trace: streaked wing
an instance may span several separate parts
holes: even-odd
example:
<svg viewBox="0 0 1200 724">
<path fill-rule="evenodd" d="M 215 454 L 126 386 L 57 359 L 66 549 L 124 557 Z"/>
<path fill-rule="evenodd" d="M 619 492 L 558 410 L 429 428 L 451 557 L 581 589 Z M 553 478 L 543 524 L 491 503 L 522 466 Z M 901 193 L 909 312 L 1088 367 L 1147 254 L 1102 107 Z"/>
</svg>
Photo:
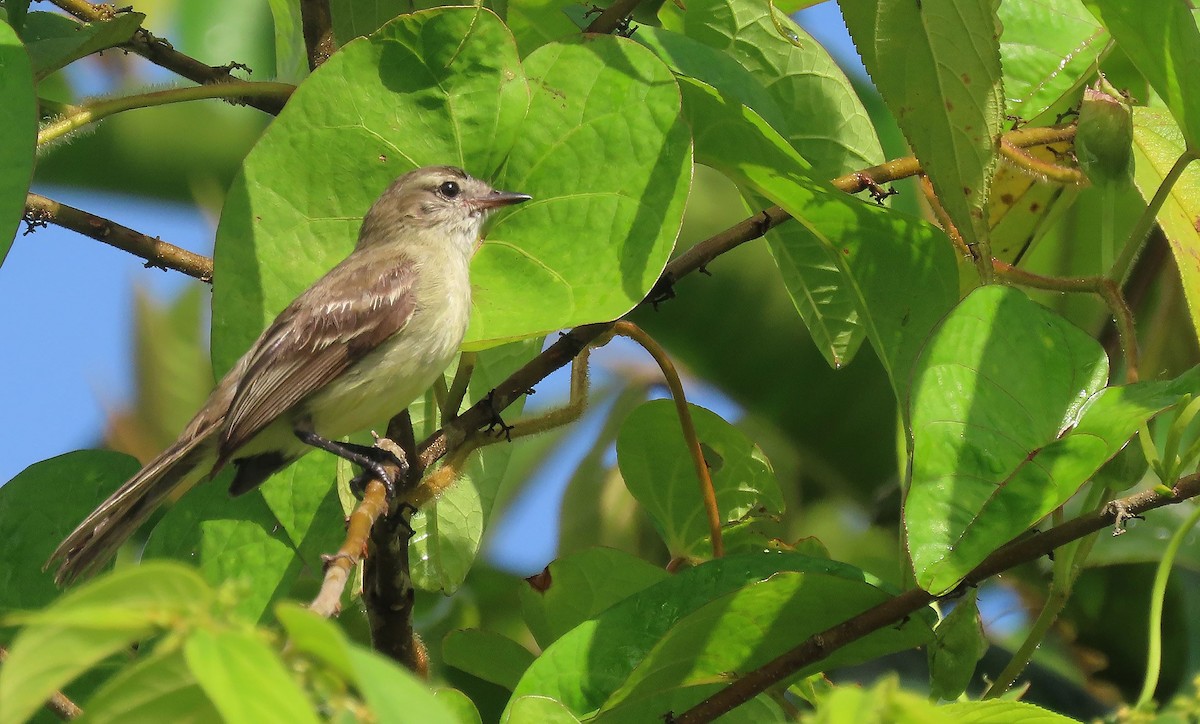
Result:
<svg viewBox="0 0 1200 724">
<path fill-rule="evenodd" d="M 382 270 L 376 265 L 356 264 L 352 261 L 339 265 L 285 309 L 252 348 L 246 373 L 239 383 L 228 412 L 220 443 L 220 459 L 222 463 L 240 447 L 292 406 L 330 382 L 380 344 L 403 329 L 416 309 L 413 288 L 416 269 L 412 262 L 395 264 Z"/>
</svg>

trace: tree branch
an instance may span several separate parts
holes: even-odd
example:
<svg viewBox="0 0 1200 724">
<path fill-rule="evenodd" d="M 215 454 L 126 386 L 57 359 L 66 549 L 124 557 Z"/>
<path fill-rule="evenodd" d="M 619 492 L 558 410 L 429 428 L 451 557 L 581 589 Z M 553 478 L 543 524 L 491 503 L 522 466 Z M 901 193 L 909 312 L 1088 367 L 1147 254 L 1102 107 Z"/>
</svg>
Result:
<svg viewBox="0 0 1200 724">
<path fill-rule="evenodd" d="M 328 0 L 299 0 L 302 22 L 302 29 L 310 72 L 314 70 L 326 61 L 336 50 L 336 42 L 333 31 L 330 8 Z"/>
<path fill-rule="evenodd" d="M 362 559 L 367 550 L 370 532 L 378 519 L 388 510 L 386 487 L 380 482 L 374 480 L 368 483 L 362 499 L 349 518 L 347 524 L 347 534 L 344 542 L 337 552 L 325 559 L 325 571 L 321 588 L 309 608 L 325 618 L 340 614 L 342 595 L 352 570 Z"/>
<path fill-rule="evenodd" d="M 834 651 L 873 632 L 898 623 L 938 598 L 918 588 L 905 592 L 809 638 L 803 643 L 744 676 L 699 704 L 673 719 L 674 724 L 695 724 L 711 721 L 807 666 L 828 657 Z M 1112 525 L 1120 532 L 1126 520 L 1151 510 L 1184 501 L 1200 494 L 1200 473 L 1179 479 L 1169 496 L 1150 489 L 1111 503 L 1099 512 L 1084 515 L 1043 532 L 1034 533 L 1010 543 L 996 551 L 969 573 L 963 580 L 963 586 L 973 586 L 1015 566 L 1035 560 L 1070 542 Z"/>
<path fill-rule="evenodd" d="M 112 221 L 33 193 L 28 193 L 24 218 L 28 226 L 26 235 L 37 228 L 51 223 L 71 230 L 128 252 L 146 260 L 146 266 L 179 271 L 206 282 L 212 282 L 213 267 L 211 259 L 163 241 L 156 237 L 151 237 Z"/>
<path fill-rule="evenodd" d="M 210 66 L 175 50 L 169 42 L 153 35 L 143 28 L 139 28 L 129 42 L 118 47 L 134 52 L 153 63 L 200 84 L 209 84 L 237 80 L 230 73 L 236 67 L 253 72 L 241 63 L 231 62 L 223 66 Z M 119 11 L 110 4 L 93 5 L 85 0 L 50 0 L 57 6 L 84 22 L 102 22 L 112 19 Z M 276 116 L 282 109 L 286 100 L 271 96 L 249 98 L 246 104 Z"/>
</svg>

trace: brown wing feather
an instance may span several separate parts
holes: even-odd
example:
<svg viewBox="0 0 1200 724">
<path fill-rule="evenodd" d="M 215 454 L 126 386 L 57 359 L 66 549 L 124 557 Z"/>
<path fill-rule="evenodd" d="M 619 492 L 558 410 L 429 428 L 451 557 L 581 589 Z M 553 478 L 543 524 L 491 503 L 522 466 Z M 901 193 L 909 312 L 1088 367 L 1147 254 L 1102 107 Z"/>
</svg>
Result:
<svg viewBox="0 0 1200 724">
<path fill-rule="evenodd" d="M 251 351 L 248 368 L 233 397 L 220 439 L 220 464 L 284 412 L 337 377 L 374 348 L 404 328 L 416 308 L 413 287 L 416 266 L 409 260 L 382 270 L 359 264 L 340 264 L 284 310 Z"/>
</svg>

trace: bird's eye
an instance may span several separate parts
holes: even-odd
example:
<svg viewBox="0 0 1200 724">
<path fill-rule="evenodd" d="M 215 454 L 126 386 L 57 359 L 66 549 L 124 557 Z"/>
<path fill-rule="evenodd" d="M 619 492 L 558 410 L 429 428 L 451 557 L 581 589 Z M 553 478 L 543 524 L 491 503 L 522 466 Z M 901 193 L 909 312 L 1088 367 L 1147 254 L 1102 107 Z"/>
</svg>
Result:
<svg viewBox="0 0 1200 724">
<path fill-rule="evenodd" d="M 453 181 L 445 181 L 439 185 L 438 190 L 444 196 L 448 198 L 453 198 L 458 196 L 461 191 L 459 184 Z"/>
</svg>

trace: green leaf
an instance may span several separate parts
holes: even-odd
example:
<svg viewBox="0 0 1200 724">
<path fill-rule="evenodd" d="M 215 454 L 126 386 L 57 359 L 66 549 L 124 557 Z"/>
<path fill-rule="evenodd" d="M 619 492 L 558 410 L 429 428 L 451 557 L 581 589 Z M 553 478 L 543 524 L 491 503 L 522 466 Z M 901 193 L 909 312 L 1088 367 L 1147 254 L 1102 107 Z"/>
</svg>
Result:
<svg viewBox="0 0 1200 724">
<path fill-rule="evenodd" d="M 871 120 L 848 79 L 824 47 L 770 3 L 753 0 L 689 0 L 682 30 L 687 36 L 727 53 L 748 69 L 780 107 L 788 110 L 785 125 L 775 125 L 776 120 L 753 104 L 746 104 L 766 118 L 811 165 L 816 178 L 824 180 L 881 163 L 883 154 Z M 725 91 L 707 77 L 693 76 Z"/>
<path fill-rule="evenodd" d="M 584 621 L 594 617 L 617 602 L 669 577 L 664 570 L 628 553 L 609 548 L 593 547 L 573 553 L 550 563 L 544 576 L 539 575 L 537 579 L 547 581 L 536 588 L 532 585 L 520 587 L 519 592 L 523 616 L 538 645 L 544 649 L 564 634 Z"/>
<path fill-rule="evenodd" d="M 562 703 L 548 697 L 536 696 L 531 695 L 513 699 L 507 707 L 501 720 L 501 724 L 524 724 L 528 722 L 540 722 L 546 724 L 577 724 L 580 720 Z"/>
<path fill-rule="evenodd" d="M 485 179 L 494 174 L 508 153 L 527 105 L 528 90 L 511 35 L 490 11 L 462 8 L 434 10 L 403 16 L 368 38 L 349 43 L 303 82 L 248 156 L 228 195 L 217 232 L 212 341 L 214 366 L 220 375 L 227 371 L 277 313 L 353 247 L 361 218 L 380 192 L 397 176 L 418 166 L 453 163 Z"/>
<path fill-rule="evenodd" d="M 54 583 L 52 573 L 43 570 L 43 565 L 57 546 L 98 503 L 106 498 L 139 469 L 137 460 L 126 455 L 109 451 L 90 450 L 72 452 L 34 464 L 0 487 L 0 540 L 4 541 L 6 555 L 0 561 L 0 614 L 21 609 L 38 609 L 57 598 L 60 593 Z"/>
<path fill-rule="evenodd" d="M 354 671 L 348 652 L 348 643 L 344 633 L 328 620 L 308 609 L 292 603 L 280 603 L 274 609 L 276 618 L 287 633 L 289 643 L 296 651 L 304 653 L 319 661 L 348 680 L 353 680 Z"/>
<path fill-rule="evenodd" d="M 1167 239 L 1178 270 L 1193 327 L 1193 333 L 1200 337 L 1200 233 L 1196 221 L 1200 216 L 1200 169 L 1193 161 L 1172 188 L 1156 219 Z M 1160 109 L 1134 108 L 1134 181 L 1143 198 L 1149 201 L 1161 185 L 1166 174 L 1186 149 L 1186 140 L 1169 114 Z"/>
<path fill-rule="evenodd" d="M 305 692 L 289 672 L 278 654 L 264 643 L 256 632 L 198 628 L 190 633 L 184 645 L 186 662 L 196 680 L 226 721 L 263 721 L 316 722 L 317 718 Z"/>
<path fill-rule="evenodd" d="M 1028 120 L 1033 120 L 1086 80 L 1093 72 L 1096 59 L 1109 41 L 1109 34 L 1091 15 L 1079 0 L 1010 0 L 999 4 L 997 14 L 1003 29 L 999 45 L 1003 71 L 1003 86 L 1007 100 L 1007 113 Z"/>
<path fill-rule="evenodd" d="M 1148 3 L 1130 3 L 1123 0 L 1084 0 L 1087 7 L 1106 27 L 1116 42 L 1167 105 L 1192 147 L 1200 147 L 1200 91 L 1194 82 L 1195 69 L 1200 66 L 1200 31 L 1187 4 L 1176 0 Z"/>
<path fill-rule="evenodd" d="M 926 699 L 911 692 L 902 690 L 894 674 L 882 679 L 869 688 L 857 686 L 838 686 L 820 700 L 815 713 L 808 721 L 812 724 L 956 724 L 956 720 Z"/>
<path fill-rule="evenodd" d="M 503 15 L 516 40 L 521 56 L 525 57 L 542 45 L 578 34 L 579 30 L 562 8 L 571 4 L 570 0 L 507 0 L 506 11 Z"/>
<path fill-rule="evenodd" d="M 690 133 L 679 113 L 680 95 L 669 69 L 648 50 L 624 38 L 582 36 L 540 47 L 524 61 L 533 92 L 526 123 L 522 127 L 501 180 L 504 188 L 525 190 L 536 197 L 497 222 L 472 264 L 475 310 L 465 347 L 472 349 L 581 324 L 617 318 L 641 301 L 660 276 L 680 228 L 692 171 Z"/>
<path fill-rule="evenodd" d="M 176 564 L 158 563 L 126 568 L 98 578 L 64 595 L 52 605 L 38 612 L 9 618 L 25 625 L 11 646 L 6 662 L 0 669 L 0 700 L 3 704 L 3 721 L 24 721 L 54 692 L 107 657 L 167 626 L 178 625 L 208 611 L 213 601 L 213 590 L 192 570 Z"/>
<path fill-rule="evenodd" d="M 443 686 L 433 689 L 434 698 L 450 715 L 457 724 L 482 724 L 482 718 L 475 704 L 465 693 L 460 690 Z"/>
<path fill-rule="evenodd" d="M 22 33 L 33 67 L 35 78 L 39 80 L 77 59 L 120 45 L 129 41 L 145 19 L 145 15 L 141 13 L 122 13 L 107 21 L 90 23 L 83 23 L 67 16 L 46 12 L 31 12 L 27 17 Z"/>
<path fill-rule="evenodd" d="M 848 363 L 847 352 L 853 350 L 853 328 L 861 325 L 883 363 L 899 400 L 906 399 L 910 369 L 926 337 L 957 299 L 957 273 L 953 250 L 943 234 L 927 223 L 857 200 L 812 178 L 803 159 L 756 114 L 696 80 L 680 79 L 687 117 L 694 130 L 698 162 L 715 167 L 738 183 L 761 193 L 794 216 L 797 223 L 788 222 L 788 235 L 769 238 L 773 255 L 789 282 L 803 276 L 804 284 L 789 285 L 789 293 L 808 322 L 815 339 L 827 341 L 822 352 L 839 365 Z M 809 319 L 819 313 L 828 332 Z M 847 308 L 845 298 L 850 297 L 854 308 Z"/>
<path fill-rule="evenodd" d="M 1000 722 L 1013 722 L 1018 721 L 1030 724 L 1068 724 L 1077 720 L 1042 708 L 1029 703 L 1014 701 L 989 700 L 954 703 L 939 707 L 939 711 L 948 715 L 948 720 L 957 724 L 994 724 Z"/>
<path fill-rule="evenodd" d="M 650 516 L 673 557 L 705 557 L 709 539 L 709 526 L 694 464 L 690 455 L 673 401 L 664 399 L 647 402 L 632 412 L 622 426 L 617 441 L 618 464 L 627 487 Z M 782 513 L 784 506 L 778 482 L 763 452 L 740 431 L 709 410 L 695 405 L 689 406 L 714 487 L 721 523 L 731 523 L 754 513 Z"/>
<path fill-rule="evenodd" d="M 787 117 L 774 98 L 769 94 L 760 78 L 746 68 L 725 51 L 705 44 L 681 33 L 651 26 L 641 26 L 632 38 L 652 51 L 675 73 L 702 81 L 752 109 L 775 129 L 787 128 Z"/>
<path fill-rule="evenodd" d="M 308 71 L 307 53 L 302 31 L 302 20 L 299 4 L 285 0 L 268 0 L 272 16 L 274 29 L 275 73 L 278 78 L 294 82 L 304 78 Z"/>
<path fill-rule="evenodd" d="M 507 689 L 511 691 L 534 659 L 535 655 L 510 638 L 494 631 L 479 629 L 458 629 L 448 633 L 443 641 L 443 656 L 446 664 Z"/>
<path fill-rule="evenodd" d="M 968 244 L 987 241 L 987 210 L 990 181 L 997 162 L 998 141 L 1004 110 L 996 18 L 991 0 L 924 0 L 920 3 L 868 1 L 847 4 L 842 8 L 847 27 L 868 71 L 920 162 L 947 214 Z"/>
<path fill-rule="evenodd" d="M 1200 385 L 1200 367 L 1170 382 L 1147 382 L 1103 389 L 1109 366 L 1102 349 L 1092 338 L 1010 287 L 983 287 L 974 292 L 955 309 L 931 339 L 915 370 L 911 411 L 913 435 L 912 478 L 905 506 L 905 522 L 917 583 L 934 594 L 948 591 L 970 570 L 1001 545 L 1019 535 L 1063 503 L 1131 438 L 1141 424 Z"/>
<path fill-rule="evenodd" d="M 966 597 L 958 600 L 949 614 L 940 621 L 934 632 L 935 640 L 927 649 L 930 672 L 930 698 L 953 701 L 965 691 L 973 676 L 978 662 L 987 650 L 988 641 L 983 630 L 977 603 L 978 590 L 972 588 Z"/>
<path fill-rule="evenodd" d="M 257 491 L 232 499 L 227 492 L 231 473 L 224 473 L 215 479 L 197 486 L 171 508 L 151 533 L 143 553 L 143 559 L 168 558 L 194 563 L 212 584 L 238 579 L 243 586 L 235 606 L 236 610 L 251 620 L 257 620 L 265 613 L 272 601 L 287 594 L 302 565 L 286 534 Z M 326 456 L 312 455 L 298 462 L 298 466 L 327 463 Z"/>
<path fill-rule="evenodd" d="M 6 0 L 4 4 L 3 11 L 4 17 L 2 19 L 6 22 L 19 34 L 22 32 L 25 20 L 31 0 Z"/>
<path fill-rule="evenodd" d="M 414 721 L 431 724 L 461 724 L 451 713 L 451 708 L 442 704 L 423 682 L 385 657 L 362 647 L 349 645 L 348 654 L 356 675 L 354 683 L 366 700 L 377 721 L 381 724 L 407 724 Z"/>
<path fill-rule="evenodd" d="M 6 24 L 0 22 L 0 126 L 6 130 L 0 136 L 0 264 L 4 260 L 23 215 L 26 197 L 32 177 L 38 124 L 37 105 L 30 60 L 14 31 Z"/>
<path fill-rule="evenodd" d="M 845 564 L 788 553 L 757 553 L 727 556 L 680 572 L 617 603 L 596 617 L 581 624 L 549 646 L 525 673 L 513 694 L 512 702 L 526 695 L 548 696 L 561 702 L 577 716 L 584 716 L 596 710 L 620 686 L 662 637 L 684 618 L 712 601 L 781 571 L 812 573 L 824 579 L 831 576 L 858 583 L 865 591 L 875 585 L 863 572 Z M 905 626 L 931 631 L 933 621 L 932 610 L 923 610 Z M 588 666 L 580 671 L 579 661 L 588 661 Z M 563 672 L 578 672 L 568 676 Z"/>
<path fill-rule="evenodd" d="M 165 652 L 148 655 L 122 670 L 107 681 L 85 704 L 86 721 L 94 723 L 111 722 L 115 724 L 153 723 L 168 721 L 181 723 L 218 721 L 220 714 L 188 669 L 182 649 L 175 648 Z"/>
<path fill-rule="evenodd" d="M 600 713 L 620 706 L 628 712 L 628 704 L 641 699 L 638 709 L 647 714 L 656 709 L 659 692 L 678 688 L 699 687 L 721 682 L 732 672 L 752 671 L 818 633 L 890 598 L 889 594 L 866 583 L 828 574 L 784 571 L 712 601 L 678 621 L 645 656 L 623 684 L 607 699 Z M 795 673 L 799 676 L 866 661 L 890 653 L 922 645 L 932 638 L 932 630 L 919 618 L 895 627 L 882 628 L 837 650 L 828 657 Z M 695 697 L 683 705 L 695 705 L 707 694 L 698 690 Z"/>
<path fill-rule="evenodd" d="M 1127 186 L 1131 180 L 1133 165 L 1132 153 L 1133 127 L 1132 110 L 1129 101 L 1099 86 L 1086 88 L 1076 125 L 1075 154 L 1081 169 L 1092 183 L 1101 187 L 1113 184 Z"/>
<path fill-rule="evenodd" d="M 268 480 L 258 491 L 274 519 L 287 535 L 286 539 L 299 554 L 308 568 L 313 571 L 323 570 L 322 556 L 338 549 L 346 534 L 345 519 L 334 483 L 337 458 L 324 452 L 316 452 L 305 456 Z"/>
</svg>

